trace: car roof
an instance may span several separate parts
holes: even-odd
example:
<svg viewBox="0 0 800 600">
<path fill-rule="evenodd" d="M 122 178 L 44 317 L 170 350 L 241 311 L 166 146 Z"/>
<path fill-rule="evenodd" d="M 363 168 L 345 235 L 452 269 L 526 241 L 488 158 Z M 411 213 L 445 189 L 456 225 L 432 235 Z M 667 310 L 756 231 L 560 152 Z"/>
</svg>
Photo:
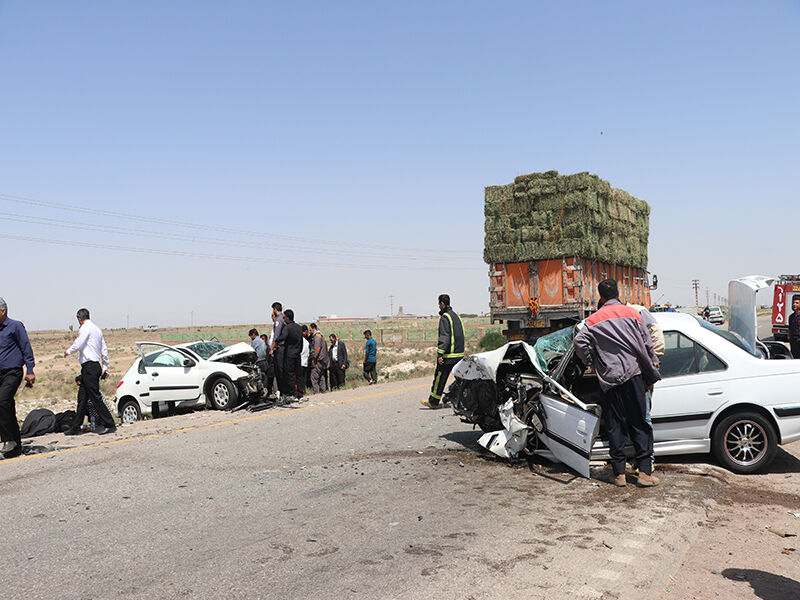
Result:
<svg viewBox="0 0 800 600">
<path fill-rule="evenodd" d="M 652 313 L 652 315 L 663 328 L 670 326 L 693 327 L 702 328 L 696 317 L 685 313 L 675 312 L 659 312 L 657 313 Z"/>
</svg>

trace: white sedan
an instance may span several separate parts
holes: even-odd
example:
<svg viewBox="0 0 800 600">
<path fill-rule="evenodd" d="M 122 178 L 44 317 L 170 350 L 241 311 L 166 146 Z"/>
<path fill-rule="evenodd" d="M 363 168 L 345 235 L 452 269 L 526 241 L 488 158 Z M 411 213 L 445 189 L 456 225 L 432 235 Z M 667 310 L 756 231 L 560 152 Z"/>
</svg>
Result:
<svg viewBox="0 0 800 600">
<path fill-rule="evenodd" d="M 244 342 L 229 346 L 217 341 L 200 341 L 173 346 L 149 342 L 137 342 L 140 355 L 126 373 L 117 386 L 115 401 L 116 412 L 123 423 L 131 423 L 148 414 L 156 417 L 177 407 L 197 408 L 207 406 L 222 410 L 229 410 L 235 407 L 238 399 L 264 393 L 260 370 L 256 365 L 256 354 L 252 347 Z"/>
<path fill-rule="evenodd" d="M 661 361 L 661 379 L 653 388 L 651 413 L 654 431 L 654 449 L 657 456 L 711 452 L 722 465 L 736 473 L 749 473 L 765 469 L 774 458 L 777 446 L 800 439 L 800 360 L 765 360 L 736 335 L 690 315 L 679 313 L 658 313 L 654 315 L 664 331 L 666 351 Z M 600 434 L 601 392 L 595 375 L 584 368 L 573 351 L 574 327 L 540 338 L 534 347 L 518 341 L 494 351 L 466 357 L 453 371 L 457 378 L 447 396 L 458 415 L 490 432 L 481 439 L 483 445 L 502 456 L 513 456 L 522 451 L 550 454 L 588 477 L 590 458 L 608 458 L 608 446 Z M 532 434 L 520 445 L 521 435 Z"/>
</svg>

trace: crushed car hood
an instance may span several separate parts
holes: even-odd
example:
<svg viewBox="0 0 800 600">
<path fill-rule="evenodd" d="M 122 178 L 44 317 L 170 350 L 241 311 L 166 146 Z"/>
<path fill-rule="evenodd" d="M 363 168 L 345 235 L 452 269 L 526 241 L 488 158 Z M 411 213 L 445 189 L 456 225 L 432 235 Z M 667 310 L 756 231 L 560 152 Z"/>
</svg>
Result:
<svg viewBox="0 0 800 600">
<path fill-rule="evenodd" d="M 244 342 L 240 342 L 230 346 L 212 355 L 208 360 L 212 361 L 231 362 L 232 357 L 241 358 L 255 362 L 256 358 L 256 352 L 250 345 Z"/>
<path fill-rule="evenodd" d="M 514 341 L 494 350 L 465 356 L 452 370 L 454 376 L 465 380 L 486 379 L 495 381 L 498 367 L 505 357 L 510 346 L 521 344 L 536 370 L 538 375 L 544 378 L 545 374 L 539 366 L 533 346 L 521 341 Z"/>
</svg>

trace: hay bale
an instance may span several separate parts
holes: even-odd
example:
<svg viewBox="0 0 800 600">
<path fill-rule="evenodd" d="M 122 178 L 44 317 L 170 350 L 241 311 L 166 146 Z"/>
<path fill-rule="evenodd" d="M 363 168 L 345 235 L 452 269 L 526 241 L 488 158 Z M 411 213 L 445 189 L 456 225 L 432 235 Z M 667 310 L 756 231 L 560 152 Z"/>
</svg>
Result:
<svg viewBox="0 0 800 600">
<path fill-rule="evenodd" d="M 485 239 L 484 258 L 486 262 L 516 262 L 574 256 L 629 266 L 646 267 L 650 206 L 623 190 L 616 189 L 596 175 L 586 172 L 560 176 L 555 170 L 542 173 L 531 173 L 517 177 L 512 184 L 486 187 L 485 196 Z"/>
</svg>

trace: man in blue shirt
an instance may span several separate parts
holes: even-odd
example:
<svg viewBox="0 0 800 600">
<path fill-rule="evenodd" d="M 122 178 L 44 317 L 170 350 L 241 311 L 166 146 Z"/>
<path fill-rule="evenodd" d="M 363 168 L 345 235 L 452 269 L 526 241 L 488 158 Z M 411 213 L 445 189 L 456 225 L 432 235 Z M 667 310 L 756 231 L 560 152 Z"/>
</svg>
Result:
<svg viewBox="0 0 800 600">
<path fill-rule="evenodd" d="M 367 330 L 363 332 L 366 340 L 365 348 L 364 371 L 364 377 L 368 382 L 369 386 L 377 383 L 376 361 L 377 347 L 376 341 L 372 337 L 371 330 Z"/>
<path fill-rule="evenodd" d="M 265 388 L 267 387 L 268 365 L 267 355 L 268 351 L 266 342 L 259 336 L 259 332 L 256 328 L 252 328 L 249 332 L 249 337 L 251 340 L 251 346 L 256 353 L 257 357 L 256 363 L 260 370 Z"/>
<path fill-rule="evenodd" d="M 32 349 L 24 325 L 20 322 L 7 317 L 7 305 L 4 299 L 0 297 L 0 438 L 2 445 L 0 451 L 5 459 L 21 455 L 22 450 L 19 425 L 16 416 L 15 395 L 23 378 L 23 363 L 26 368 L 26 386 L 32 386 L 35 381 L 34 369 L 35 363 Z"/>
</svg>

